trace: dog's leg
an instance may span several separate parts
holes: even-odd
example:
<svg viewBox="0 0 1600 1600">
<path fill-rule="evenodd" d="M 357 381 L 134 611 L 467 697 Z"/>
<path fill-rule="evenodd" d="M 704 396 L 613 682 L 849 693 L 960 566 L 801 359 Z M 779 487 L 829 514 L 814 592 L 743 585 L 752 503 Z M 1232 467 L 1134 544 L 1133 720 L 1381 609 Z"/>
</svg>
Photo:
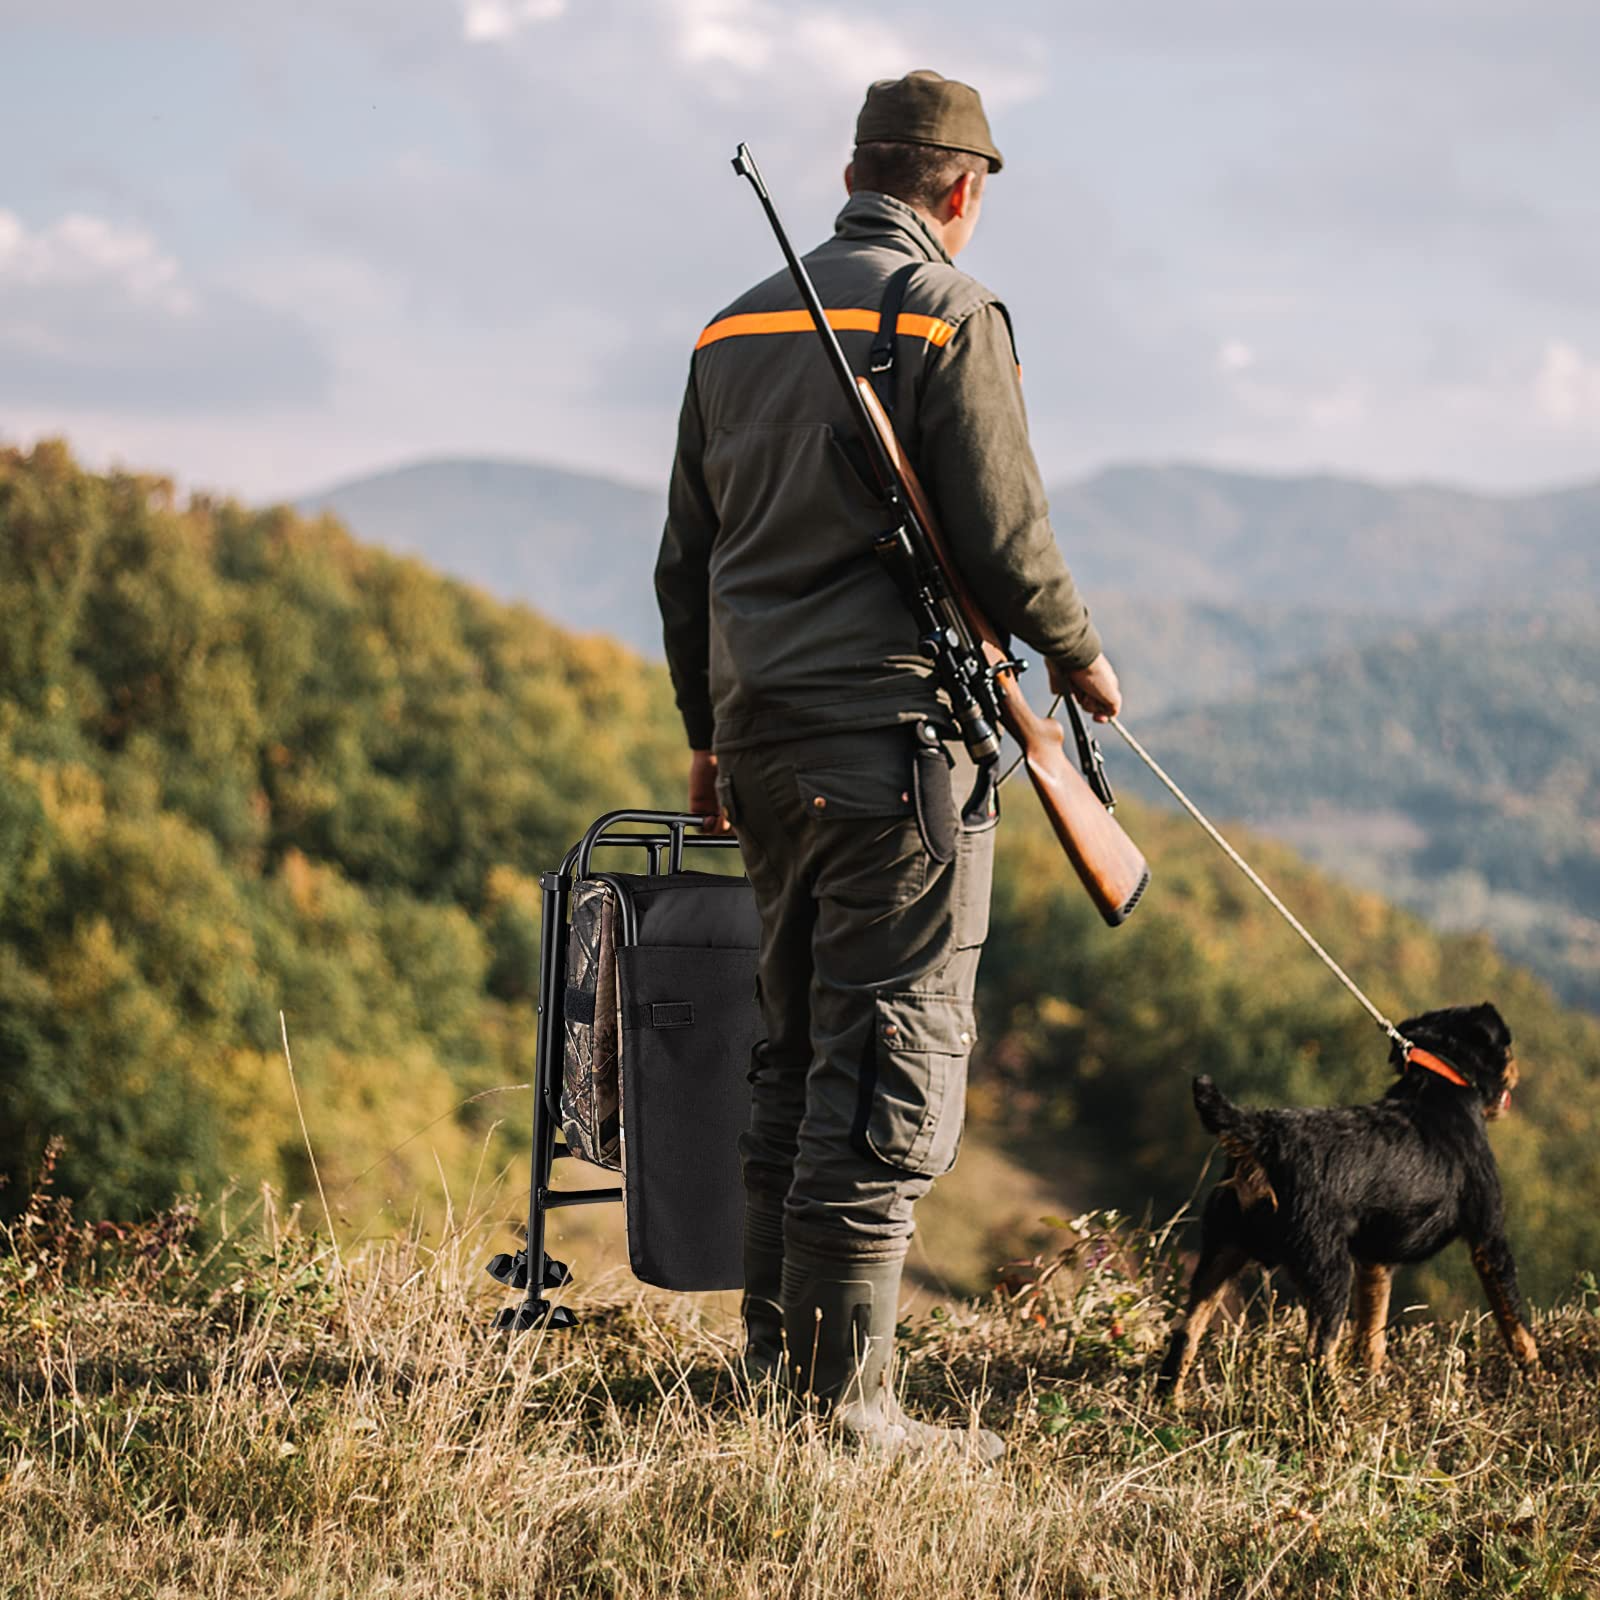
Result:
<svg viewBox="0 0 1600 1600">
<path fill-rule="evenodd" d="M 1485 1239 L 1472 1248 L 1472 1260 L 1503 1338 L 1514 1361 L 1525 1370 L 1535 1369 L 1539 1363 L 1537 1347 L 1526 1325 L 1513 1256 L 1505 1237 L 1496 1235 Z"/>
<path fill-rule="evenodd" d="M 1300 1263 L 1294 1271 L 1306 1300 L 1310 1337 L 1310 1354 L 1313 1361 L 1331 1375 L 1333 1360 L 1350 1303 L 1354 1262 L 1342 1244 L 1325 1255 Z"/>
<path fill-rule="evenodd" d="M 1200 1340 L 1213 1317 L 1229 1282 L 1249 1261 L 1248 1253 L 1229 1243 L 1221 1246 L 1204 1245 L 1191 1283 L 1186 1313 L 1174 1332 L 1155 1387 L 1175 1398 L 1180 1396 Z"/>
<path fill-rule="evenodd" d="M 1367 1371 L 1376 1373 L 1383 1367 L 1386 1357 L 1386 1328 L 1391 1289 L 1392 1273 L 1388 1266 L 1370 1263 L 1358 1263 L 1355 1272 L 1355 1340 L 1357 1356 Z"/>
</svg>

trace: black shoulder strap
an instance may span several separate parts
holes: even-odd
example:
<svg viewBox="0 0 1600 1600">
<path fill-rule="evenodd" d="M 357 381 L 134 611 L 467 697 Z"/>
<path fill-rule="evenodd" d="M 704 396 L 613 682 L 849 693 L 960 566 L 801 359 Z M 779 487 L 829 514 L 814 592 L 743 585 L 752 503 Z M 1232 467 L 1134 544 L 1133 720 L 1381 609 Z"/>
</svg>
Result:
<svg viewBox="0 0 1600 1600">
<path fill-rule="evenodd" d="M 879 325 L 869 356 L 870 381 L 886 413 L 893 414 L 893 368 L 895 360 L 897 327 L 908 284 L 922 263 L 914 260 L 896 271 L 888 280 L 880 312 Z"/>
<path fill-rule="evenodd" d="M 1003 302 L 997 300 L 992 302 L 1005 321 L 1012 350 L 1013 360 L 1020 374 L 1020 360 L 1017 351 L 1014 326 L 1008 309 Z"/>
</svg>

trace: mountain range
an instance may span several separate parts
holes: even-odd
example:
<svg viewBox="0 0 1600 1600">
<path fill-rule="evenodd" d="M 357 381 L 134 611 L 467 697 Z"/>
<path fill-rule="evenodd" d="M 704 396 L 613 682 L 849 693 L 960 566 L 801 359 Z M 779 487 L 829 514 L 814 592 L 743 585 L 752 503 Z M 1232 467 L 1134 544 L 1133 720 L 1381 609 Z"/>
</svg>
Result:
<svg viewBox="0 0 1600 1600">
<path fill-rule="evenodd" d="M 1284 665 L 1302 639 L 1312 652 L 1336 643 L 1338 631 L 1374 615 L 1436 618 L 1460 610 L 1556 605 L 1600 590 L 1600 482 L 1545 493 L 1494 496 L 1429 485 L 1388 486 L 1329 476 L 1273 477 L 1187 465 L 1113 467 L 1051 491 L 1056 532 L 1087 595 L 1130 623 L 1120 655 L 1144 650 L 1135 633 L 1171 635 L 1174 621 L 1220 637 L 1242 634 L 1232 647 L 1244 661 Z M 502 595 L 522 598 L 580 630 L 605 631 L 654 656 L 661 652 L 649 574 L 664 515 L 664 495 L 553 466 L 509 461 L 458 459 L 420 462 L 329 486 L 297 499 L 302 512 L 332 511 L 360 536 L 413 555 Z"/>
<path fill-rule="evenodd" d="M 1530 495 L 1487 495 L 1434 485 L 1388 486 L 1330 476 L 1274 477 L 1188 465 L 1112 467 L 1051 492 L 1052 520 L 1123 678 L 1129 718 L 1202 803 L 1289 840 L 1323 864 L 1452 928 L 1483 927 L 1577 1002 L 1600 1008 L 1600 703 L 1600 482 Z M 332 510 L 360 536 L 410 554 L 580 630 L 611 633 L 651 656 L 661 653 L 650 575 L 665 502 L 659 494 L 549 466 L 509 461 L 425 461 L 302 496 L 302 511 Z M 1111 735 L 1105 742 L 1115 781 L 1160 797 Z"/>
<path fill-rule="evenodd" d="M 1600 482 L 1536 494 L 1490 495 L 1431 485 L 1388 486 L 1331 476 L 1268 476 L 1183 465 L 1114 467 L 1051 493 L 1052 520 L 1087 593 L 1120 592 L 1214 605 L 1369 612 L 1436 617 L 1460 610 L 1557 603 L 1600 586 Z"/>
</svg>

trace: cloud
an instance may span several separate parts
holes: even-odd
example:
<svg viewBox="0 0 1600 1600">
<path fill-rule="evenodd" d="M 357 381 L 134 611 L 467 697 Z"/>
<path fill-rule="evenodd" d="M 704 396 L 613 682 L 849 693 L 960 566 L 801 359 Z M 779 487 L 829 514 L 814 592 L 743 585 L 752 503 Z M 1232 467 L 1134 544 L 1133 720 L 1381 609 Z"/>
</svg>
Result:
<svg viewBox="0 0 1600 1600">
<path fill-rule="evenodd" d="M 671 25 L 677 57 L 685 66 L 727 68 L 750 79 L 812 80 L 857 90 L 876 77 L 899 76 L 923 63 L 930 50 L 916 24 L 904 26 L 846 9 L 771 3 L 767 0 L 662 0 Z M 1034 97 L 1043 89 L 1043 75 L 1030 67 L 974 60 L 964 51 L 990 105 L 1003 108 Z"/>
<path fill-rule="evenodd" d="M 1232 393 L 1243 414 L 1258 423 L 1275 428 L 1291 427 L 1307 435 L 1353 428 L 1370 420 L 1374 398 L 1372 382 L 1356 374 L 1318 379 L 1297 379 L 1281 375 L 1257 375 L 1253 357 L 1237 367 L 1219 364 L 1231 380 Z"/>
<path fill-rule="evenodd" d="M 1255 363 L 1255 353 L 1249 345 L 1239 339 L 1228 339 L 1217 350 L 1217 365 L 1219 370 L 1225 373 L 1234 373 L 1246 370 Z"/>
<path fill-rule="evenodd" d="M 177 259 L 145 229 L 75 212 L 33 229 L 15 212 L 0 209 L 0 398 L 13 405 L 127 407 L 134 410 L 251 411 L 266 405 L 315 399 L 326 385 L 327 359 L 298 319 L 265 308 L 221 289 L 203 287 L 187 280 Z"/>
<path fill-rule="evenodd" d="M 0 186 L 0 423 L 68 416 L 157 464 L 279 488 L 436 448 L 544 455 L 644 476 L 664 471 L 693 333 L 732 296 L 779 265 L 769 234 L 726 160 L 741 137 L 757 151 L 797 244 L 827 237 L 861 93 L 870 79 L 928 65 L 980 86 L 1009 160 L 964 266 L 1002 295 L 1016 316 L 1037 443 L 1051 476 L 1130 456 L 1178 455 L 1516 484 L 1592 471 L 1600 317 L 1591 288 L 1600 256 L 1600 210 L 1586 185 L 1600 114 L 1588 77 L 1600 12 L 1575 0 L 1308 0 L 1062 7 L 1026 0 L 984 11 L 942 0 L 283 0 L 268 13 L 196 0 L 20 0 L 29 22 L 9 44 L 0 143 L 40 149 Z"/>
<path fill-rule="evenodd" d="M 463 39 L 474 42 L 492 42 L 510 38 L 525 28 L 558 19 L 566 13 L 567 0 L 461 0 Z"/>
<path fill-rule="evenodd" d="M 1553 338 L 1546 344 L 1534 383 L 1534 395 L 1540 415 L 1563 429 L 1600 427 L 1600 360 L 1588 360 L 1572 343 Z"/>
<path fill-rule="evenodd" d="M 149 232 L 80 213 L 69 213 L 42 231 L 30 232 L 16 214 L 0 209 L 0 288 L 34 290 L 48 286 L 100 289 L 179 317 L 193 313 L 193 299 L 178 281 L 177 260 L 162 252 Z"/>
</svg>

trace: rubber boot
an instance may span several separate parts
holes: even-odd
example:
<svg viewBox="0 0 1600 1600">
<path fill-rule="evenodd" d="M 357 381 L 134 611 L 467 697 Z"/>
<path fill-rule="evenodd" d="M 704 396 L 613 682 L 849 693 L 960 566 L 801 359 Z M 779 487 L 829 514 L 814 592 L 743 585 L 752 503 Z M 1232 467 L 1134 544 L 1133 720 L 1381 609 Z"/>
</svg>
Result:
<svg viewBox="0 0 1600 1600">
<path fill-rule="evenodd" d="M 964 1455 L 986 1463 L 999 1459 L 1005 1448 L 998 1435 L 981 1428 L 933 1426 L 907 1417 L 893 1393 L 891 1370 L 903 1255 L 886 1260 L 828 1254 L 790 1242 L 783 1269 L 783 1314 L 791 1392 L 798 1397 L 809 1397 L 839 1431 L 864 1448 L 886 1453 L 935 1452 Z"/>
<path fill-rule="evenodd" d="M 740 1364 L 745 1386 L 752 1391 L 768 1381 L 783 1381 L 783 1327 L 781 1299 L 784 1252 L 783 1225 L 784 1200 L 762 1192 L 747 1190 L 744 1226 L 744 1290 L 740 1308 L 745 1330 L 745 1345 Z"/>
</svg>

